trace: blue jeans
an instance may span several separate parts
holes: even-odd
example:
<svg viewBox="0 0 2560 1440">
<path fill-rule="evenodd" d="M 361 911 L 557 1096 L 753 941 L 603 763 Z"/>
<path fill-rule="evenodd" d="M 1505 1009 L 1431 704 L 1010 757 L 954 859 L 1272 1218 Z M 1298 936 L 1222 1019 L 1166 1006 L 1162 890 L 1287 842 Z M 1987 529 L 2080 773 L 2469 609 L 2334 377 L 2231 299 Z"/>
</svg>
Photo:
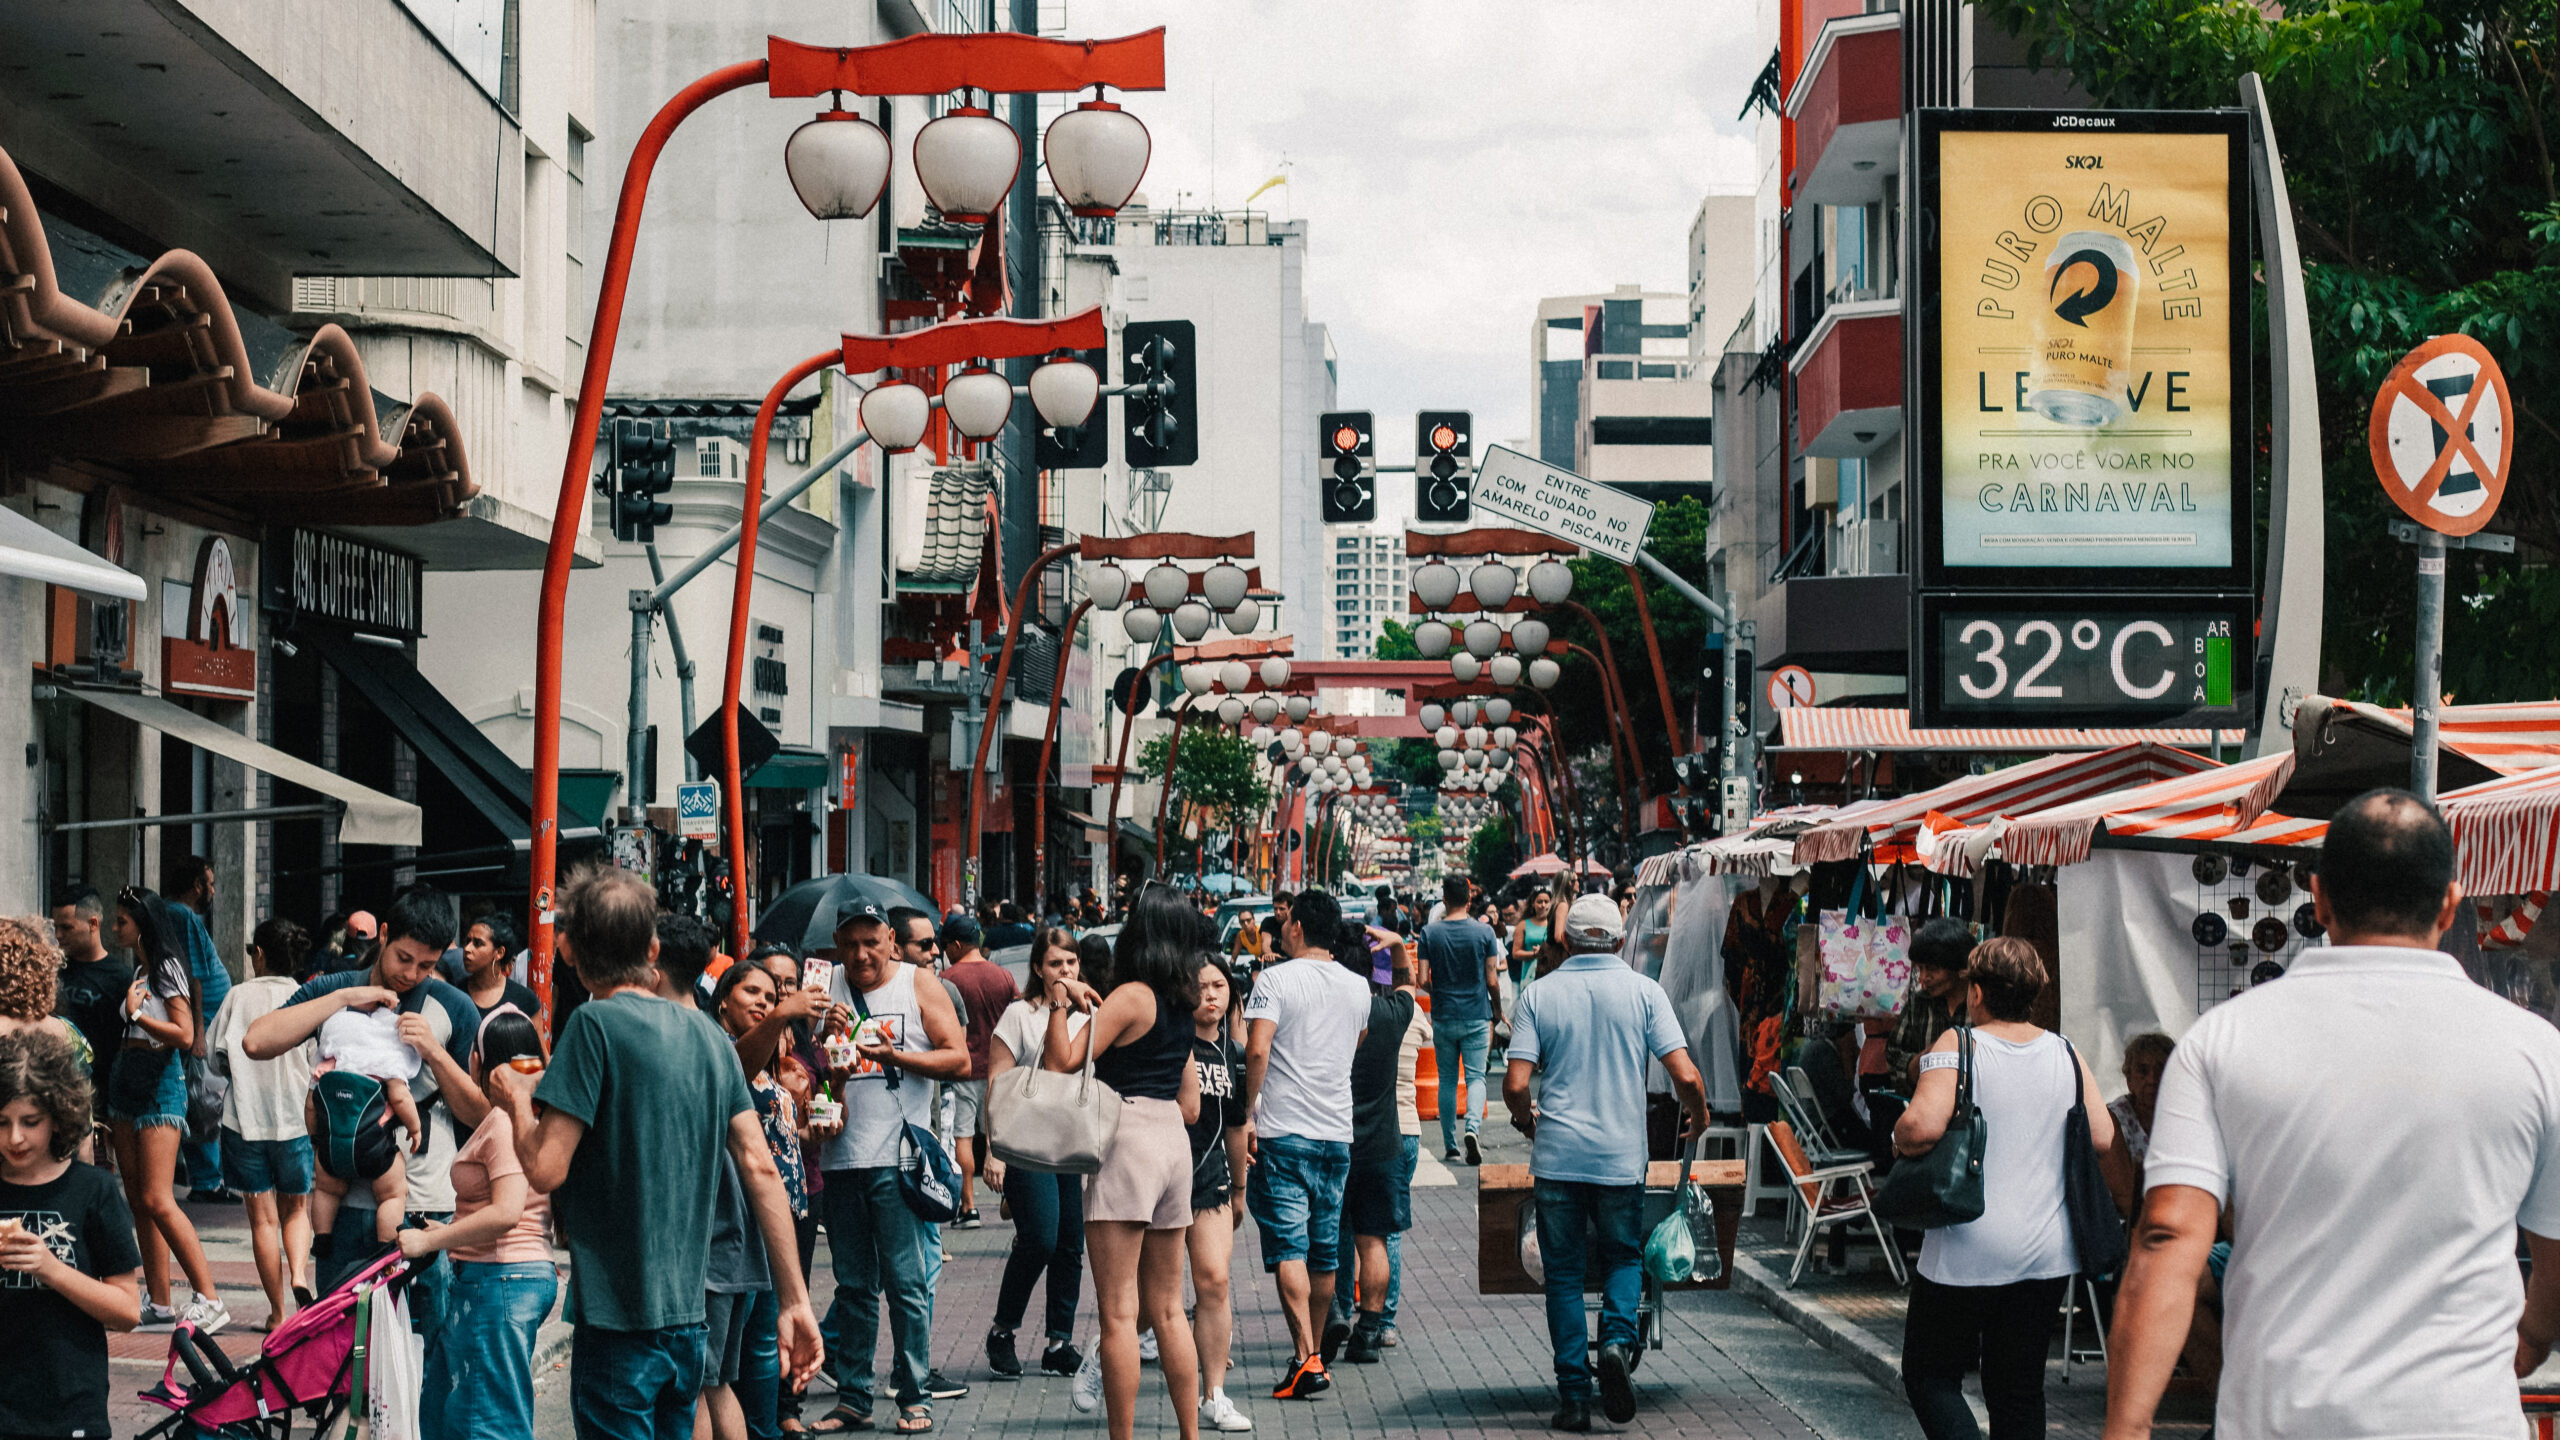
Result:
<svg viewBox="0 0 2560 1440">
<path fill-rule="evenodd" d="M 1433 1041 L 1438 1078 L 1438 1112 L 1446 1150 L 1458 1150 L 1458 1086 L 1461 1075 L 1470 1082 L 1469 1103 L 1464 1121 L 1465 1134 L 1479 1133 L 1489 1097 L 1486 1070 L 1491 1029 L 1490 1019 L 1480 1017 L 1469 1020 L 1453 1019 L 1433 1024 Z"/>
<path fill-rule="evenodd" d="M 1338 1263 L 1344 1190 L 1349 1172 L 1349 1144 L 1286 1135 L 1261 1137 L 1258 1144 L 1259 1162 L 1250 1168 L 1247 1189 L 1248 1208 L 1259 1225 L 1265 1271 L 1275 1271 L 1280 1264 L 1303 1260 L 1312 1271 L 1332 1271 Z"/>
<path fill-rule="evenodd" d="M 1009 1332 L 1018 1329 L 1024 1320 L 1035 1283 L 1047 1276 L 1046 1337 L 1053 1342 L 1072 1339 L 1083 1269 L 1083 1190 L 1079 1177 L 1041 1173 L 1019 1165 L 1006 1168 L 1003 1191 L 1016 1232 L 1001 1280 L 994 1320 L 995 1327 Z"/>
<path fill-rule="evenodd" d="M 449 1297 L 450 1315 L 445 1338 L 426 1366 L 420 1400 L 421 1434 L 428 1440 L 518 1440 L 532 1433 L 533 1379 L 530 1368 L 536 1335 L 558 1296 L 555 1267 L 549 1262 L 453 1262 Z"/>
<path fill-rule="evenodd" d="M 886 1298 L 894 1357 L 892 1372 L 895 1402 L 900 1408 L 926 1403 L 922 1384 L 930 1368 L 933 1285 L 939 1247 L 935 1227 L 917 1218 L 902 1199 L 894 1167 L 826 1171 L 823 1200 L 836 1288 L 834 1362 L 841 1403 L 857 1415 L 870 1416 L 874 1403 L 874 1359 L 881 1303 Z"/>
<path fill-rule="evenodd" d="M 732 1392 L 742 1408 L 745 1430 L 752 1440 L 776 1440 L 779 1435 L 779 1403 L 781 1372 L 778 1345 L 779 1296 L 770 1288 L 741 1297 L 747 1308 L 745 1351 Z"/>
<path fill-rule="evenodd" d="M 1549 1327 L 1559 1392 L 1564 1399 L 1589 1401 L 1594 1391 L 1583 1297 L 1595 1232 L 1597 1257 L 1602 1268 L 1599 1335 L 1601 1344 L 1635 1345 L 1642 1284 L 1641 1264 L 1643 1185 L 1614 1186 L 1535 1179 L 1534 1192 Z"/>
<path fill-rule="evenodd" d="M 1389 1281 L 1379 1313 L 1380 1324 L 1392 1324 L 1395 1318 L 1401 1283 L 1401 1231 L 1383 1236 L 1389 1264 Z M 1358 1267 L 1355 1237 L 1352 1224 L 1347 1220 L 1340 1227 L 1337 1274 L 1357 1277 Z M 1400 1136 L 1398 1165 L 1408 1187 L 1419 1161 L 1419 1136 Z M 1333 1303 L 1333 1317 L 1346 1322 L 1354 1320 L 1353 1285 L 1338 1282 Z"/>
<path fill-rule="evenodd" d="M 577 1440 L 691 1440 L 696 1402 L 708 1347 L 707 1326 L 698 1322 L 656 1330 L 617 1331 L 582 1325 L 575 1333 L 571 1364 L 571 1408 Z"/>
</svg>

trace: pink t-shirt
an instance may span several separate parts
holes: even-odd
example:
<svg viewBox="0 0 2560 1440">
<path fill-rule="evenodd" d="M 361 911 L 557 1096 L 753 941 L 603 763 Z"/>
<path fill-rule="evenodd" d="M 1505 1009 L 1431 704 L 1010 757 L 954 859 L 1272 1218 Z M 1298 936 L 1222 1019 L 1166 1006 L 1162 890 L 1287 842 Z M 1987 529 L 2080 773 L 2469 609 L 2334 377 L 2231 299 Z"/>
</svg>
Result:
<svg viewBox="0 0 2560 1440">
<path fill-rule="evenodd" d="M 455 1155 L 450 1172 L 456 1200 L 455 1218 L 457 1223 L 489 1205 L 495 1179 L 523 1174 L 515 1149 L 511 1117 L 504 1107 L 493 1105 L 484 1120 Z M 554 1259 L 548 1235 L 548 1196 L 529 1191 L 524 1212 L 517 1223 L 489 1244 L 474 1248 L 454 1248 L 450 1253 L 454 1261 L 485 1263 L 546 1263 Z"/>
</svg>

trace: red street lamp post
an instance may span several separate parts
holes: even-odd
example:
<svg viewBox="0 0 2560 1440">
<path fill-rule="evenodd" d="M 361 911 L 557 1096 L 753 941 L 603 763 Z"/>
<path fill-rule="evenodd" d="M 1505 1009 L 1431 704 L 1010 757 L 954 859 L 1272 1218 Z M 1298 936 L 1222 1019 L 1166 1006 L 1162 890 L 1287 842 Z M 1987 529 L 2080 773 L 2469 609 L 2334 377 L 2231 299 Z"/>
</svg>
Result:
<svg viewBox="0 0 2560 1440">
<path fill-rule="evenodd" d="M 676 128 L 713 98 L 763 81 L 771 98 L 806 98 L 845 91 L 860 95 L 935 95 L 969 89 L 1008 93 L 1055 93 L 1105 86 L 1128 90 L 1162 90 L 1164 82 L 1162 29 L 1114 40 L 1077 42 L 1014 34 L 925 34 L 871 47 L 822 49 L 769 36 L 767 57 L 723 66 L 690 83 L 664 104 L 641 133 L 623 177 L 586 351 L 538 601 L 528 943 L 532 979 L 548 1018 L 558 836 L 559 736 L 566 594 L 641 217 L 654 167 Z M 1076 200 L 1107 213 L 1128 197 L 1100 194 L 1128 173 L 1126 129 L 1103 116 L 1078 119 L 1068 155 Z M 793 175 L 796 190 L 819 215 L 868 213 L 858 192 L 876 161 L 875 147 L 835 144 L 830 137 L 785 160 L 849 168 L 845 175 Z M 830 111 L 825 121 L 858 125 L 858 118 Z"/>
<path fill-rule="evenodd" d="M 1045 806 L 1049 767 L 1058 726 L 1068 666 L 1062 661 L 1054 667 L 1052 691 L 1048 701 L 1038 762 L 1035 768 L 1034 845 L 1034 871 L 1037 884 L 1045 890 L 1047 879 L 1045 864 Z M 1092 607 L 1092 600 L 1079 601 L 1067 617 L 1061 636 L 1061 649 L 1071 646 L 1078 627 Z"/>
</svg>

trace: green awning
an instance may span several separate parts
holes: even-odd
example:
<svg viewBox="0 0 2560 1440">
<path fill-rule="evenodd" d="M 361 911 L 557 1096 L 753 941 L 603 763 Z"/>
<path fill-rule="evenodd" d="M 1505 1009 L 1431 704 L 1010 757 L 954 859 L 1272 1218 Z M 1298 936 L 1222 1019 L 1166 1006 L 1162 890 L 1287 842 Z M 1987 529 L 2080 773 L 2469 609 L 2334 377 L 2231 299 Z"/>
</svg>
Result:
<svg viewBox="0 0 2560 1440">
<path fill-rule="evenodd" d="M 829 756 L 821 752 L 785 747 L 743 780 L 746 787 L 792 790 L 819 789 L 830 783 L 832 765 Z"/>
</svg>

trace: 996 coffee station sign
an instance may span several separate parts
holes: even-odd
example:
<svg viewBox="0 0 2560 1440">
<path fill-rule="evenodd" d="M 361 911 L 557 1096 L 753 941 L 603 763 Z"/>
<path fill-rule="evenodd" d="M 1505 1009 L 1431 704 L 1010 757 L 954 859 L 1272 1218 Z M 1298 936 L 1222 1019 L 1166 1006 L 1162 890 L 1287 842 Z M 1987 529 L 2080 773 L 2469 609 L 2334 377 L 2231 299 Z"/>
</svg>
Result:
<svg viewBox="0 0 2560 1440">
<path fill-rule="evenodd" d="M 266 540 L 262 573 L 262 605 L 269 611 L 336 621 L 367 630 L 408 639 L 421 632 L 421 563 L 414 557 L 347 537 L 300 529 L 272 530 Z"/>
</svg>

